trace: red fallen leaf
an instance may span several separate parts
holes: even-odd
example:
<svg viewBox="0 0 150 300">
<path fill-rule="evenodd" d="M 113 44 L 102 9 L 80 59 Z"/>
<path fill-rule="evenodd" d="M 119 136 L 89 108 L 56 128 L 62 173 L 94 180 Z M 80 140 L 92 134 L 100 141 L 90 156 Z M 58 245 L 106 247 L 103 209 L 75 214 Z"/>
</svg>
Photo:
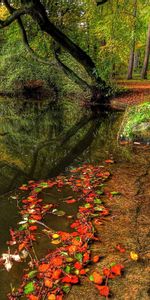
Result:
<svg viewBox="0 0 150 300">
<path fill-rule="evenodd" d="M 69 273 L 69 275 L 64 277 L 62 280 L 63 283 L 70 283 L 75 284 L 79 282 L 79 278 L 75 275 L 70 275 Z"/>
<path fill-rule="evenodd" d="M 34 231 L 37 230 L 37 226 L 30 226 L 29 229 L 30 231 Z"/>
<path fill-rule="evenodd" d="M 82 264 L 78 262 L 77 261 L 74 265 L 75 268 L 79 270 L 82 269 Z"/>
<path fill-rule="evenodd" d="M 89 262 L 90 256 L 90 255 L 87 251 L 86 253 L 84 253 L 83 257 L 83 261 L 85 264 L 88 260 Z"/>
<path fill-rule="evenodd" d="M 19 187 L 19 189 L 25 191 L 29 189 L 27 186 L 23 186 Z"/>
<path fill-rule="evenodd" d="M 103 273 L 105 277 L 109 277 L 108 278 L 112 279 L 116 276 L 113 274 L 112 274 L 111 270 L 109 268 L 105 268 L 105 266 L 103 269 Z"/>
<path fill-rule="evenodd" d="M 61 240 L 64 241 L 68 240 L 70 237 L 70 233 L 58 231 L 58 233 L 61 237 Z M 77 233 L 76 234 L 77 236 Z"/>
<path fill-rule="evenodd" d="M 118 276 L 122 274 L 121 273 L 122 269 L 124 269 L 124 266 L 120 264 L 116 264 L 116 265 L 111 267 L 111 271 L 114 275 Z"/>
<path fill-rule="evenodd" d="M 39 222 L 42 218 L 42 216 L 41 215 L 31 215 L 30 219 L 31 218 L 34 220 L 38 220 Z"/>
<path fill-rule="evenodd" d="M 65 202 L 69 204 L 75 203 L 77 201 L 74 199 L 70 199 L 72 200 L 66 200 Z"/>
<path fill-rule="evenodd" d="M 99 261 L 100 257 L 99 255 L 95 255 L 92 259 L 93 262 L 96 263 Z"/>
<path fill-rule="evenodd" d="M 115 162 L 111 159 L 107 159 L 109 160 L 105 160 L 105 163 L 113 163 Z"/>
<path fill-rule="evenodd" d="M 100 212 L 101 215 L 105 215 L 104 216 L 109 214 L 109 209 L 105 208 L 104 210 Z"/>
<path fill-rule="evenodd" d="M 85 275 L 86 273 L 87 272 L 83 269 L 80 270 L 80 275 Z"/>
<path fill-rule="evenodd" d="M 60 269 L 56 270 L 53 272 L 52 278 L 56 280 L 59 279 L 62 273 L 62 270 Z"/>
<path fill-rule="evenodd" d="M 30 294 L 32 295 L 28 295 L 28 299 L 31 300 L 37 300 L 41 299 L 37 296 Z"/>
<path fill-rule="evenodd" d="M 94 280 L 93 279 L 94 283 L 99 284 L 101 284 L 103 280 L 103 278 L 100 274 L 100 273 L 96 271 L 91 274 L 92 275 Z"/>
<path fill-rule="evenodd" d="M 116 249 L 122 253 L 124 253 L 126 251 L 125 248 L 123 248 L 119 243 L 116 247 Z"/>
<path fill-rule="evenodd" d="M 39 272 L 45 272 L 49 269 L 50 265 L 48 264 L 41 264 L 41 266 L 40 264 L 38 268 Z"/>
<path fill-rule="evenodd" d="M 56 300 L 63 300 L 63 296 L 61 295 L 57 295 L 56 298 Z"/>
<path fill-rule="evenodd" d="M 63 259 L 60 257 L 55 257 L 51 259 L 51 264 L 53 264 L 55 266 L 62 266 L 63 262 Z"/>
<path fill-rule="evenodd" d="M 108 286 L 102 286 L 96 285 L 96 287 L 99 291 L 101 296 L 109 297 L 108 296 L 109 294 L 109 290 Z"/>
</svg>

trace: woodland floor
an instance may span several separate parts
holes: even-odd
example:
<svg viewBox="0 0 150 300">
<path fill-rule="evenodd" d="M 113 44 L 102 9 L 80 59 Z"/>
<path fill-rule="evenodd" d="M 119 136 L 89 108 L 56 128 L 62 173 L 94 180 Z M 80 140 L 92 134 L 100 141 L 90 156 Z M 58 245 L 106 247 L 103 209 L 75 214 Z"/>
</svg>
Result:
<svg viewBox="0 0 150 300">
<path fill-rule="evenodd" d="M 148 147 L 146 150 L 142 149 L 145 153 L 144 161 L 132 163 L 114 163 L 110 168 L 112 176 L 110 180 L 108 180 L 107 185 L 108 190 L 120 191 L 121 195 L 113 197 L 111 201 L 106 199 L 105 205 L 111 210 L 111 215 L 106 218 L 104 224 L 96 227 L 98 235 L 102 242 L 97 242 L 91 247 L 95 255 L 100 255 L 101 257 L 100 261 L 94 267 L 94 269 L 100 270 L 111 262 L 122 263 L 125 267 L 124 275 L 115 279 L 110 283 L 111 293 L 111 299 L 120 300 L 148 300 L 150 296 L 150 287 L 149 283 L 150 273 L 150 267 L 149 263 L 150 255 L 150 234 L 149 230 L 150 226 L 150 208 L 149 204 L 150 196 L 150 160 Z M 68 296 L 66 300 L 97 300 L 101 298 L 92 283 L 84 279 L 81 286 L 74 286 Z M 130 254 L 131 251 L 135 251 L 139 255 L 139 259 L 135 261 L 131 259 Z M 125 253 L 121 253 L 115 249 L 116 245 L 121 244 L 126 249 Z M 139 149 L 134 150 L 138 153 Z"/>
<path fill-rule="evenodd" d="M 128 81 L 118 80 L 117 83 L 118 86 L 125 89 L 125 92 L 118 96 L 112 99 L 111 104 L 114 108 L 119 107 L 117 108 L 123 109 L 127 107 L 125 106 L 132 105 L 133 105 L 144 102 L 145 101 L 150 101 L 150 82 L 149 80 L 143 81 Z"/>
</svg>

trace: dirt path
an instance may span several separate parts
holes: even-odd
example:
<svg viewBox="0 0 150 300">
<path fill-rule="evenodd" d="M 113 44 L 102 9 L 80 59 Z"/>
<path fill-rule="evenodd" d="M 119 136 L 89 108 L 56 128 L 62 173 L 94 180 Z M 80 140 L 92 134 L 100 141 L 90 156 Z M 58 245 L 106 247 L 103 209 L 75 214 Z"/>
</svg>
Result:
<svg viewBox="0 0 150 300">
<path fill-rule="evenodd" d="M 112 177 L 107 186 L 109 191 L 117 191 L 121 192 L 121 195 L 112 197 L 112 200 L 107 200 L 105 202 L 112 212 L 112 215 L 101 225 L 96 227 L 101 241 L 94 244 L 92 247 L 94 254 L 98 254 L 102 257 L 99 263 L 98 263 L 92 267 L 101 270 L 104 266 L 108 266 L 112 262 L 122 263 L 125 267 L 125 271 L 123 276 L 112 281 L 110 285 L 112 294 L 111 299 L 120 300 L 148 300 L 150 296 L 149 280 L 150 276 L 150 267 L 148 263 L 150 258 L 150 235 L 149 231 L 150 225 L 150 208 L 149 204 L 150 196 L 150 160 L 149 149 L 145 153 L 145 162 L 129 163 L 114 164 L 111 168 Z M 93 300 L 104 299 L 100 298 L 92 283 L 87 280 L 84 280 L 81 287 L 75 285 L 66 300 Z M 130 251 L 135 251 L 139 256 L 139 260 L 135 261 L 130 258 Z M 121 253 L 114 247 L 121 243 L 127 251 L 125 253 Z"/>
<path fill-rule="evenodd" d="M 116 97 L 112 99 L 111 104 L 114 108 L 118 107 L 121 109 L 123 109 L 127 107 L 125 106 L 141 103 L 145 101 L 150 101 L 150 81 L 117 81 L 117 85 L 121 87 L 126 89 L 126 92 L 121 95 Z"/>
</svg>

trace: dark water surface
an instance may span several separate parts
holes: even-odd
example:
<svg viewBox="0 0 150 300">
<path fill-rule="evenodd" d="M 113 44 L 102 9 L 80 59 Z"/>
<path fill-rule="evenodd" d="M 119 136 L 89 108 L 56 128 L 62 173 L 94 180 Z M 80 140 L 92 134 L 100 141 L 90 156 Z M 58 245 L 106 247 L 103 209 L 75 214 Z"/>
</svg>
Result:
<svg viewBox="0 0 150 300">
<path fill-rule="evenodd" d="M 16 228 L 19 218 L 16 199 L 20 193 L 17 189 L 17 187 L 31 179 L 35 180 L 53 177 L 67 170 L 70 165 L 76 165 L 83 162 L 97 163 L 101 163 L 106 159 L 113 157 L 118 162 L 123 162 L 127 160 L 133 161 L 138 158 L 144 160 L 143 152 L 138 151 L 131 146 L 125 148 L 117 143 L 117 134 L 122 117 L 121 113 L 111 113 L 100 116 L 96 119 L 93 119 L 89 111 L 87 111 L 77 102 L 70 101 L 67 99 L 60 100 L 59 104 L 55 104 L 48 100 L 37 101 L 8 99 L 1 98 L 0 101 L 0 255 L 8 250 L 6 243 L 9 238 L 9 230 L 11 227 Z M 59 209 L 67 213 L 64 217 L 51 216 L 47 221 L 48 226 L 56 230 L 64 230 L 69 231 L 70 222 L 66 215 L 72 215 L 76 213 L 77 209 L 77 203 L 67 207 L 55 190 L 47 191 L 44 196 L 45 201 L 59 203 Z M 9 273 L 4 270 L 0 270 L 0 300 L 6 300 L 8 291 L 19 282 L 22 272 L 23 264 L 15 264 Z M 37 252 L 41 257 L 46 252 L 47 240 L 41 237 L 42 241 L 37 247 Z M 70 191 L 67 189 L 61 197 L 70 196 Z"/>
</svg>

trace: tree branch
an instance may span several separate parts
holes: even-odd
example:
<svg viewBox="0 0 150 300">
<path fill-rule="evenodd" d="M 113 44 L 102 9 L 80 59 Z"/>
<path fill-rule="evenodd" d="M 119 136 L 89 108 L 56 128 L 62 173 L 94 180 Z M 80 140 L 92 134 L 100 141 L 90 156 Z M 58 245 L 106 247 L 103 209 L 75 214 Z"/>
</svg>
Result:
<svg viewBox="0 0 150 300">
<path fill-rule="evenodd" d="M 97 6 L 101 5 L 107 2 L 109 0 L 99 0 L 101 1 L 97 1 Z"/>
<path fill-rule="evenodd" d="M 59 56 L 60 52 L 60 47 L 59 47 L 56 49 L 54 45 L 54 54 L 57 61 L 59 65 L 63 70 L 66 75 L 77 84 L 81 87 L 84 91 L 88 89 L 91 89 L 91 86 L 85 81 L 81 78 L 72 70 L 61 61 Z"/>
<path fill-rule="evenodd" d="M 50 65 L 54 64 L 54 63 L 47 61 L 40 56 L 34 52 L 34 51 L 31 47 L 28 40 L 27 34 L 22 21 L 20 15 L 17 19 L 17 21 L 21 31 L 23 41 L 26 48 L 32 57 L 34 59 L 39 62 L 43 64 Z M 16 10 L 9 4 L 7 0 L 4 0 L 4 3 L 6 7 L 10 13 L 11 14 L 13 14 Z"/>
<path fill-rule="evenodd" d="M 0 28 L 3 28 L 8 26 L 16 20 L 22 15 L 27 14 L 30 12 L 31 12 L 32 8 L 33 7 L 28 7 L 30 8 L 21 8 L 17 10 L 14 11 L 12 15 L 11 13 L 11 17 L 10 15 L 6 20 L 0 20 Z"/>
</svg>

